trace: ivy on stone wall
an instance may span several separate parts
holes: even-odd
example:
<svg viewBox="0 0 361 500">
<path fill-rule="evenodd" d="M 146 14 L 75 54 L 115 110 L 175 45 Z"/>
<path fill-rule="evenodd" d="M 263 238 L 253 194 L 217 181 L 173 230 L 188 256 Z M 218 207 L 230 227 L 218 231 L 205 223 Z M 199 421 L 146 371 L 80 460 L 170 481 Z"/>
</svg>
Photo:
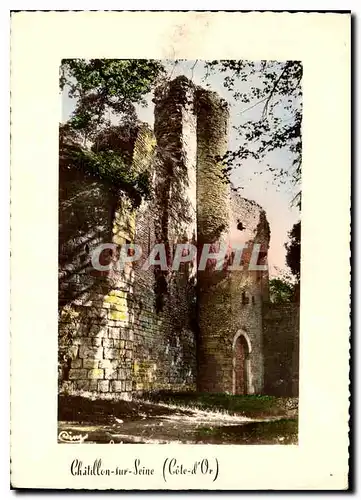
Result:
<svg viewBox="0 0 361 500">
<path fill-rule="evenodd" d="M 67 144 L 61 143 L 60 147 L 61 151 L 60 153 L 61 163 L 68 168 L 76 168 L 81 170 L 88 175 L 93 176 L 110 184 L 110 186 L 116 190 L 121 190 L 127 194 L 135 207 L 139 206 L 143 199 L 149 199 L 151 196 L 151 185 L 149 172 L 145 171 L 141 172 L 137 172 L 132 166 L 130 161 L 119 152 L 111 150 L 92 151 L 75 144 Z"/>
<path fill-rule="evenodd" d="M 127 164 L 119 153 L 110 150 L 97 152 L 80 149 L 72 152 L 72 158 L 74 165 L 84 169 L 84 171 L 101 179 L 108 182 L 114 187 L 126 191 L 136 206 L 138 206 L 143 198 L 149 198 L 151 192 L 150 181 L 148 172 L 136 172 Z"/>
</svg>

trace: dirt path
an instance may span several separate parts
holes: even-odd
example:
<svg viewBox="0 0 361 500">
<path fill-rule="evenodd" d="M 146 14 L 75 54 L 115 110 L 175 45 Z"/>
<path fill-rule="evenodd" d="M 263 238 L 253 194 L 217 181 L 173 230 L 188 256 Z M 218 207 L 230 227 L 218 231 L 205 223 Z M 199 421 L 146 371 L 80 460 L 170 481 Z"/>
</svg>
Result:
<svg viewBox="0 0 361 500">
<path fill-rule="evenodd" d="M 163 403 L 154 403 L 142 401 L 129 402 L 121 401 L 116 402 L 83 400 L 83 398 L 67 398 L 60 401 L 58 430 L 59 442 L 67 442 L 79 435 L 84 442 L 91 443 L 141 443 L 164 444 L 168 443 L 201 444 L 297 444 L 297 420 L 294 414 L 272 415 L 257 417 L 244 416 L 238 413 L 230 414 L 223 411 L 202 410 L 198 408 L 179 407 Z"/>
</svg>

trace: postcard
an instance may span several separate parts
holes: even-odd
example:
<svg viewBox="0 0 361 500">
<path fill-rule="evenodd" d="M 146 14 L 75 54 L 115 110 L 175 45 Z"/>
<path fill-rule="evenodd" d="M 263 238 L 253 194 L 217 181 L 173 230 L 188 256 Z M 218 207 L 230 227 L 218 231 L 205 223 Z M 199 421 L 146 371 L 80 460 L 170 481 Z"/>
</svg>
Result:
<svg viewBox="0 0 361 500">
<path fill-rule="evenodd" d="M 13 488 L 116 490 L 340 490 L 348 488 L 350 175 L 350 14 L 263 12 L 63 12 L 18 12 L 12 14 L 11 139 L 11 272 L 11 479 Z"/>
</svg>

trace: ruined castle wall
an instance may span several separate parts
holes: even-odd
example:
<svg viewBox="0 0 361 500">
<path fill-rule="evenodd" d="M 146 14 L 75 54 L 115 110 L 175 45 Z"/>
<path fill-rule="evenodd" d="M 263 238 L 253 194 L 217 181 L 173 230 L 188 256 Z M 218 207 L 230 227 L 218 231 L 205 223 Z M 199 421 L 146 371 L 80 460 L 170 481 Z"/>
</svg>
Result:
<svg viewBox="0 0 361 500">
<path fill-rule="evenodd" d="M 299 368 L 299 303 L 290 303 L 278 304 L 264 303 L 263 325 L 265 368 L 265 384 L 264 391 L 266 394 L 278 396 L 298 396 Z"/>
<path fill-rule="evenodd" d="M 255 243 L 260 245 L 261 256 L 267 253 L 269 242 L 269 227 L 261 206 L 233 194 L 230 199 L 230 213 L 228 230 L 226 238 L 228 246 L 234 250 L 237 246 L 244 246 L 241 264 L 243 268 L 238 270 L 214 271 L 203 277 L 199 271 L 200 280 L 203 286 L 199 301 L 201 309 L 200 316 L 203 320 L 201 327 L 201 339 L 203 350 L 204 375 L 199 374 L 203 391 L 236 393 L 236 358 L 237 354 L 236 343 L 238 337 L 244 336 L 249 347 L 247 375 L 248 379 L 246 392 L 250 394 L 263 392 L 264 377 L 263 366 L 262 307 L 263 301 L 268 294 L 268 271 L 249 270 L 248 266 Z M 267 264 L 267 257 L 265 256 L 258 263 Z M 238 230 L 239 222 L 242 222 L 243 231 Z"/>
<path fill-rule="evenodd" d="M 235 341 L 238 335 L 245 336 L 249 344 L 248 393 L 262 393 L 264 384 L 264 375 L 263 368 L 264 364 L 263 351 L 262 320 L 262 306 L 264 298 L 268 296 L 268 271 L 255 270 L 249 269 L 250 262 L 255 243 L 259 245 L 260 253 L 256 263 L 266 265 L 267 261 L 266 255 L 268 250 L 269 240 L 269 228 L 263 209 L 254 202 L 242 198 L 237 195 L 233 195 L 231 204 L 232 210 L 230 233 L 230 243 L 233 248 L 239 245 L 244 245 L 241 264 L 244 269 L 232 271 L 229 276 L 231 289 L 231 321 L 229 321 L 229 339 L 232 343 L 232 350 L 229 354 L 229 358 L 233 360 L 232 373 L 232 388 L 234 393 L 236 384 L 234 367 L 236 354 Z"/>
<path fill-rule="evenodd" d="M 127 195 L 115 191 L 108 183 L 87 176 L 73 167 L 63 169 L 60 181 L 60 237 L 59 272 L 60 279 L 59 322 L 60 381 L 61 389 L 71 393 L 91 393 L 101 397 L 119 397 L 129 399 L 136 393 L 159 389 L 195 389 L 196 349 L 194 330 L 195 302 L 195 264 L 182 264 L 180 271 L 159 271 L 159 268 L 141 269 L 155 243 L 165 243 L 170 265 L 176 243 L 196 242 L 196 120 L 192 111 L 192 92 L 188 85 L 176 80 L 158 100 L 155 113 L 155 136 L 145 125 L 139 128 L 133 149 L 132 168 L 140 172 L 149 171 L 153 185 L 153 197 L 135 209 Z M 98 244 L 112 242 L 118 246 L 134 242 L 142 248 L 143 256 L 139 261 L 128 265 L 122 272 L 113 266 L 110 272 L 97 272 L 91 267 L 90 256 Z M 105 253 L 101 262 L 107 264 L 112 257 Z M 68 291 L 72 287 L 81 292 L 76 296 Z"/>
<path fill-rule="evenodd" d="M 130 400 L 133 389 L 133 360 L 135 331 L 139 325 L 139 315 L 134 303 L 134 269 L 132 264 L 127 265 L 124 270 L 117 269 L 116 263 L 121 245 L 133 242 L 135 237 L 137 210 L 129 197 L 105 181 L 89 177 L 82 171 L 75 169 L 74 165 L 68 165 L 60 170 L 60 223 L 59 227 L 60 249 L 59 257 L 60 289 L 64 286 L 65 293 L 59 292 L 59 350 L 62 358 L 60 376 L 61 388 L 69 393 L 88 392 L 104 397 L 119 397 Z M 139 172 L 149 169 L 152 161 L 155 143 L 153 135 L 146 125 L 136 129 L 132 147 L 133 151 L 132 168 Z M 101 254 L 100 263 L 105 265 L 113 262 L 110 271 L 96 271 L 91 264 L 92 251 L 101 243 L 114 243 L 115 249 L 112 255 L 106 251 Z M 78 296 L 69 295 L 69 287 L 73 280 L 82 291 Z M 73 277 L 66 272 L 68 266 L 73 270 Z"/>
<path fill-rule="evenodd" d="M 262 324 L 262 303 L 268 296 L 268 273 L 255 271 L 215 270 L 212 261 L 204 271 L 197 271 L 196 262 L 182 264 L 179 270 L 171 269 L 176 243 L 191 243 L 197 245 L 199 258 L 205 244 L 211 244 L 211 251 L 216 252 L 224 245 L 228 248 L 227 255 L 228 265 L 232 257 L 230 248 L 238 243 L 261 244 L 262 263 L 266 263 L 269 240 L 269 228 L 263 209 L 256 204 L 231 193 L 229 186 L 223 181 L 221 158 L 227 150 L 228 132 L 228 111 L 226 103 L 214 93 L 196 88 L 184 77 L 180 77 L 158 90 L 155 96 L 155 120 L 154 133 L 146 126 L 140 126 L 132 144 L 132 168 L 140 172 L 148 172 L 152 180 L 153 195 L 135 208 L 128 197 L 106 183 L 67 166 L 60 167 L 59 250 L 59 347 L 61 366 L 60 381 L 63 390 L 73 393 L 90 392 L 98 396 L 130 398 L 135 394 L 162 389 L 181 390 L 196 389 L 213 392 L 235 393 L 235 341 L 238 335 L 244 335 L 250 347 L 248 359 L 249 375 L 249 393 L 261 393 L 264 385 L 262 328 L 267 339 L 273 327 Z M 95 272 L 90 263 L 91 252 L 100 242 L 121 245 L 128 243 L 139 245 L 143 253 L 140 260 L 119 271 L 114 265 L 110 272 Z M 142 268 L 155 244 L 165 244 L 168 268 Z M 117 255 L 103 254 L 101 263 L 115 262 Z M 242 264 L 248 264 L 250 253 L 245 252 Z M 270 348 L 267 352 L 269 364 L 272 358 Z"/>
<path fill-rule="evenodd" d="M 115 213 L 119 204 L 118 196 L 109 184 L 89 176 L 83 172 L 61 164 L 59 183 L 59 347 L 59 387 L 69 393 L 95 392 L 101 394 L 108 394 L 120 395 L 125 398 L 129 396 L 131 389 L 131 368 L 132 344 L 129 326 L 129 318 L 125 299 L 129 286 L 125 278 L 111 273 L 94 270 L 91 265 L 90 258 L 92 252 L 99 244 L 112 242 L 115 226 L 114 221 Z M 109 262 L 110 256 L 105 251 L 99 260 L 105 265 Z"/>
<path fill-rule="evenodd" d="M 196 131 L 195 117 L 192 113 L 193 103 L 192 90 L 187 82 L 180 78 L 172 82 L 170 86 L 160 90 L 156 97 L 155 116 L 155 135 L 157 144 L 154 162 L 154 197 L 152 201 L 143 203 L 137 214 L 135 242 L 145 249 L 143 257 L 135 267 L 134 291 L 135 311 L 135 322 L 134 387 L 137 392 L 159 389 L 187 390 L 195 388 L 196 363 L 194 325 L 195 289 L 194 284 L 195 268 L 189 264 L 182 265 L 179 271 L 163 270 L 151 268 L 147 271 L 141 269 L 147 256 L 155 244 L 162 243 L 166 245 L 168 264 L 171 265 L 176 243 L 194 242 L 196 227 L 196 185 L 195 181 Z"/>
</svg>

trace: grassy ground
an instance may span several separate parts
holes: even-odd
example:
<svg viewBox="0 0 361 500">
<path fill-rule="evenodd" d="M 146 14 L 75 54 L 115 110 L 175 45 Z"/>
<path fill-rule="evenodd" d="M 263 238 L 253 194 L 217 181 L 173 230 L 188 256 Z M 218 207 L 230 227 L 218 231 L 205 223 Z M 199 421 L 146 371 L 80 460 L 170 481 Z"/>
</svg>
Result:
<svg viewBox="0 0 361 500">
<path fill-rule="evenodd" d="M 184 408 L 195 408 L 214 411 L 215 410 L 224 411 L 230 414 L 240 414 L 244 416 L 254 417 L 273 416 L 282 416 L 291 412 L 297 413 L 298 403 L 297 398 L 281 398 L 263 395 L 249 395 L 245 396 L 237 395 L 205 393 L 197 393 L 185 392 L 173 393 L 165 391 L 155 393 L 144 394 L 144 398 L 154 403 L 164 403 Z"/>
<path fill-rule="evenodd" d="M 133 401 L 94 400 L 78 396 L 59 396 L 58 413 L 59 431 L 66 431 L 75 434 L 88 434 L 85 442 L 98 443 L 106 443 L 112 441 L 119 443 L 168 443 L 231 444 L 297 444 L 298 427 L 297 416 L 298 401 L 294 398 L 279 398 L 268 396 L 236 396 L 224 394 L 159 392 L 146 394 L 140 399 Z"/>
<path fill-rule="evenodd" d="M 208 443 L 218 444 L 222 442 L 224 444 L 232 444 L 236 442 L 244 444 L 296 444 L 298 437 L 298 424 L 297 419 L 282 419 L 278 420 L 265 422 L 253 422 L 240 425 L 215 427 L 205 426 L 197 430 L 199 438 L 206 439 Z"/>
<path fill-rule="evenodd" d="M 118 443 L 168 443 L 231 444 L 297 444 L 298 427 L 297 416 L 297 399 L 262 396 L 236 396 L 221 394 L 159 392 L 143 395 L 143 399 L 130 402 L 125 401 L 93 400 L 77 396 L 60 396 L 58 408 L 59 431 L 67 431 L 73 434 L 86 433 L 88 437 L 85 442 L 107 443 L 111 440 Z"/>
</svg>

